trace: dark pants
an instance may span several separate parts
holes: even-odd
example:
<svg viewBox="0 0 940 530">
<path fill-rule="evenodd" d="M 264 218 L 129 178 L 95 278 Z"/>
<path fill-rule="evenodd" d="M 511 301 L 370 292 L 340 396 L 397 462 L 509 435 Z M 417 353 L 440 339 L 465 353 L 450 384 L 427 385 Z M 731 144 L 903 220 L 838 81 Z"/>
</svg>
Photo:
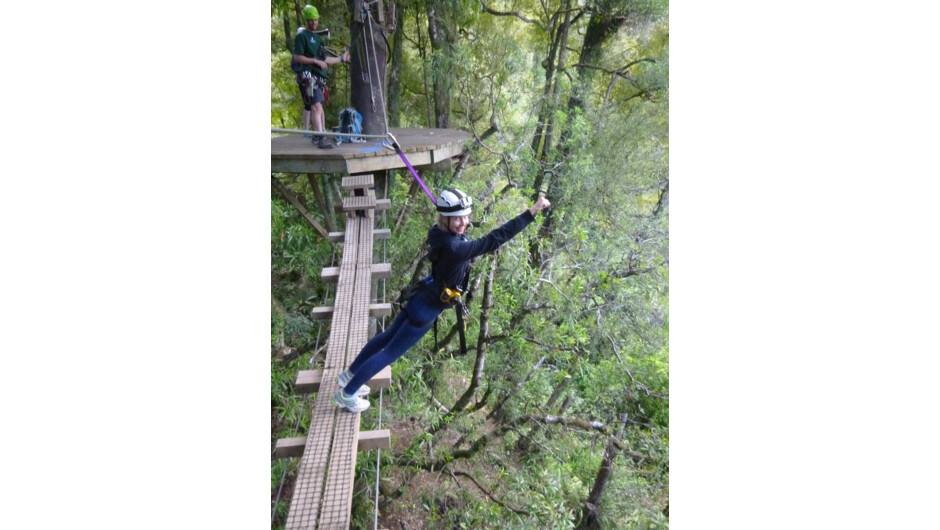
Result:
<svg viewBox="0 0 940 530">
<path fill-rule="evenodd" d="M 365 384 L 381 370 L 399 358 L 429 331 L 438 315 L 448 306 L 437 300 L 431 289 L 423 289 L 420 293 L 411 298 L 389 327 L 382 333 L 377 335 L 366 344 L 349 367 L 354 376 L 343 390 L 347 395 L 351 395 L 361 386 Z"/>
</svg>

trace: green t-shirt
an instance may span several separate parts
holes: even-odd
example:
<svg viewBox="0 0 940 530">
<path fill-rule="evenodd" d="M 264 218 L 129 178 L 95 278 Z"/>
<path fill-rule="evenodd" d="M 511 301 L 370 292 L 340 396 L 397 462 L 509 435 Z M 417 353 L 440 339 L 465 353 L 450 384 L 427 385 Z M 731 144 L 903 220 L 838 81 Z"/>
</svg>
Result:
<svg viewBox="0 0 940 530">
<path fill-rule="evenodd" d="M 321 57 L 318 55 L 323 44 L 319 36 L 305 29 L 295 36 L 294 50 L 294 54 L 316 59 L 325 60 L 325 56 Z M 309 71 L 315 75 L 322 77 L 326 80 L 327 76 L 326 70 L 320 69 L 315 65 L 307 64 L 302 65 L 304 71 Z"/>
</svg>

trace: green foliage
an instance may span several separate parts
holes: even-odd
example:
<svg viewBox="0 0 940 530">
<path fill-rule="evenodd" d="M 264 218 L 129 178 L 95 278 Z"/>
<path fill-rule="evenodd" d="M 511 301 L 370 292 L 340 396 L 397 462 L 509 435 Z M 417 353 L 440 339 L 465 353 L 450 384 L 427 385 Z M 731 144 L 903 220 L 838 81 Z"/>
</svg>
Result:
<svg viewBox="0 0 940 530">
<path fill-rule="evenodd" d="M 477 2 L 440 3 L 455 40 L 447 53 L 432 54 L 427 39 L 427 2 L 405 2 L 401 126 L 427 126 L 429 105 L 433 109 L 432 79 L 447 80 L 452 88 L 452 126 L 484 132 L 493 116 L 499 130 L 474 152 L 459 178 L 447 171 L 421 175 L 432 189 L 455 185 L 473 195 L 476 204 L 470 237 L 481 237 L 530 205 L 539 175 L 553 204 L 548 228 L 546 215 L 500 249 L 489 316 L 489 337 L 482 384 L 471 405 L 488 391 L 489 399 L 478 412 L 458 414 L 434 435 L 427 432 L 445 418 L 432 398 L 450 407 L 469 385 L 477 350 L 457 356 L 455 342 L 437 352 L 430 333 L 393 366 L 393 391 L 384 393 L 383 426 L 406 438 L 396 451 L 383 451 L 380 476 L 402 488 L 401 498 L 389 499 L 383 485 L 383 516 L 404 515 L 432 528 L 573 528 L 593 486 L 607 438 L 599 432 L 534 422 L 530 418 L 553 414 L 599 422 L 632 450 L 648 456 L 641 465 L 619 454 L 600 506 L 603 528 L 669 528 L 662 509 L 668 499 L 669 373 L 669 203 L 665 191 L 669 176 L 669 51 L 668 4 L 662 0 L 618 0 L 586 2 L 594 12 L 581 16 L 569 31 L 567 68 L 556 72 L 558 101 L 544 100 L 545 61 L 552 38 L 551 16 L 563 3 L 514 2 L 510 8 L 547 27 L 481 12 Z M 319 270 L 331 262 L 332 250 L 290 205 L 275 197 L 271 200 L 272 349 L 314 342 L 321 326 L 306 319 L 310 306 L 330 304 L 330 291 L 319 282 Z M 385 287 L 391 298 L 411 277 L 404 269 L 414 259 L 435 216 L 429 202 L 420 192 L 409 201 L 407 217 L 384 247 L 395 273 Z M 292 13 L 292 5 L 272 4 L 272 126 L 296 127 L 301 102 L 283 45 L 282 8 Z M 287 364 L 272 360 L 272 438 L 289 436 L 298 419 L 303 434 L 307 423 L 301 396 L 291 395 L 292 377 L 308 366 L 309 354 Z M 374 452 L 359 454 L 353 527 L 371 527 L 376 469 Z M 599 68 L 578 73 L 579 50 L 593 14 L 623 17 L 623 22 L 586 61 Z M 402 462 L 426 462 L 433 458 L 473 475 L 494 497 L 529 514 L 522 516 L 500 505 L 462 477 L 455 481 L 437 467 L 433 475 Z M 538 158 L 531 149 L 542 105 L 547 103 L 554 134 L 545 159 Z M 409 176 L 391 179 L 389 221 L 408 197 Z M 334 43 L 346 37 L 340 2 L 327 2 Z M 467 337 L 472 349 L 479 337 L 483 281 L 473 306 Z M 467 459 L 453 456 L 484 435 L 493 435 L 489 445 Z M 362 419 L 364 428 L 377 424 L 377 398 Z M 304 182 L 287 180 L 293 191 L 313 205 Z M 491 257 L 476 262 L 472 278 L 489 273 Z M 567 374 L 571 378 L 551 408 L 546 403 Z M 509 395 L 498 419 L 484 417 Z M 446 312 L 439 327 L 445 335 L 454 318 Z M 279 481 L 283 464 L 272 463 L 272 482 Z M 614 71 L 632 63 L 619 77 L 599 69 Z M 568 105 L 576 92 L 581 95 L 579 105 Z M 509 10 L 508 4 L 489 4 L 494 9 Z M 540 369 L 532 368 L 544 356 Z"/>
</svg>

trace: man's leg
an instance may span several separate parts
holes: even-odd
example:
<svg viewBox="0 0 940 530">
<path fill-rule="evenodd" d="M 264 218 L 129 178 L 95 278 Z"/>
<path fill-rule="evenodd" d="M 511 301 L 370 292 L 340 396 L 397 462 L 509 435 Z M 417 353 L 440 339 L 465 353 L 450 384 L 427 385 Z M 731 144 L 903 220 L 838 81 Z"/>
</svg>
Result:
<svg viewBox="0 0 940 530">
<path fill-rule="evenodd" d="M 322 89 L 317 88 L 313 97 L 314 105 L 313 103 L 314 114 L 313 112 L 314 128 L 319 132 L 325 132 L 325 119 L 323 105 L 325 98 Z M 335 147 L 332 138 L 325 136 L 320 136 L 317 147 L 327 149 Z"/>
<path fill-rule="evenodd" d="M 323 108 L 321 102 L 320 107 L 320 111 L 319 116 L 320 122 L 319 124 L 320 130 L 325 132 L 325 112 Z"/>
<path fill-rule="evenodd" d="M 297 79 L 299 90 L 301 94 L 304 110 L 302 116 L 302 124 L 304 130 L 310 130 L 311 110 L 314 100 L 307 93 L 307 89 L 309 85 L 309 80 L 299 75 Z M 309 135 L 305 135 L 305 137 L 310 137 Z"/>
<path fill-rule="evenodd" d="M 316 102 L 318 103 L 313 104 L 312 109 L 313 127 L 316 132 L 323 132 L 322 117 L 323 111 L 321 102 Z"/>
</svg>

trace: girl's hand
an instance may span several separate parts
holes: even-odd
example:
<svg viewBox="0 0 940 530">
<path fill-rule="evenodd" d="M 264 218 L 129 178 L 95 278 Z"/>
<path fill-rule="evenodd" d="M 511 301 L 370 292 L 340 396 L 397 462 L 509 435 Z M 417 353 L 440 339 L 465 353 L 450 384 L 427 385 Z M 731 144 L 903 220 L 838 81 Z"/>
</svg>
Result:
<svg viewBox="0 0 940 530">
<path fill-rule="evenodd" d="M 543 197 L 539 197 L 533 206 L 529 208 L 530 213 L 534 216 L 540 211 L 550 206 L 551 204 L 547 199 Z"/>
</svg>

